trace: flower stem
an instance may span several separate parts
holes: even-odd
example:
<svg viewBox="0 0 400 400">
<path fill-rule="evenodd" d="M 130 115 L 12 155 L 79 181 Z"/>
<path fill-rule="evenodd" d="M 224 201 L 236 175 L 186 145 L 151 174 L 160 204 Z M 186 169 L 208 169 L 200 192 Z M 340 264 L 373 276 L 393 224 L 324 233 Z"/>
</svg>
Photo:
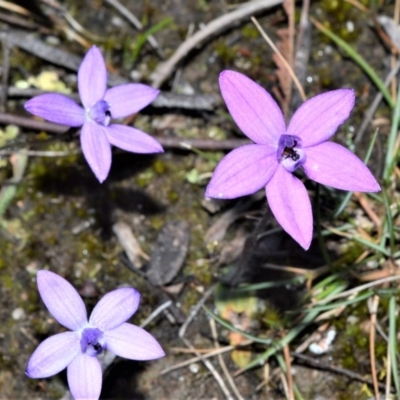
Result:
<svg viewBox="0 0 400 400">
<path fill-rule="evenodd" d="M 316 221 L 317 233 L 320 250 L 324 259 L 325 262 L 330 268 L 332 271 L 332 262 L 327 250 L 324 239 L 322 233 L 321 227 L 320 208 L 320 185 L 321 184 L 317 183 L 316 192 L 316 201 L 317 205 L 316 214 Z"/>
</svg>

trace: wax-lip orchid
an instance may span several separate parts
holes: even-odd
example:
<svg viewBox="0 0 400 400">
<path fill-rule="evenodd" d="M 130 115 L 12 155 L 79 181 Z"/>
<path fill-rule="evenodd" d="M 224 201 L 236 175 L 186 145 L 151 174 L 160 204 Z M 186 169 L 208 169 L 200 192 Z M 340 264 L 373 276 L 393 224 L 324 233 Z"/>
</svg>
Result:
<svg viewBox="0 0 400 400">
<path fill-rule="evenodd" d="M 70 391 L 75 399 L 99 399 L 102 383 L 102 372 L 100 363 L 96 356 L 107 350 L 122 357 L 134 360 L 152 360 L 165 356 L 164 352 L 158 343 L 148 332 L 137 326 L 124 322 L 136 312 L 140 299 L 140 294 L 133 288 L 121 288 L 108 293 L 102 298 L 94 308 L 88 321 L 85 305 L 78 293 L 68 281 L 53 272 L 42 270 L 37 273 L 38 290 L 43 301 L 54 318 L 62 325 L 71 330 L 50 337 L 41 343 L 31 356 L 26 369 L 26 374 L 31 378 L 45 378 L 56 374 L 67 367 L 67 375 Z"/>
<path fill-rule="evenodd" d="M 234 150 L 224 157 L 217 166 L 205 193 L 207 197 L 229 199 L 251 194 L 265 186 L 267 199 L 272 212 L 285 231 L 293 237 L 304 249 L 308 249 L 312 238 L 313 224 L 311 204 L 304 184 L 291 173 L 301 167 L 309 178 L 326 185 L 339 189 L 352 191 L 375 192 L 380 190 L 380 186 L 364 163 L 346 148 L 328 140 L 348 117 L 354 105 L 354 91 L 349 89 L 340 89 L 318 95 L 304 102 L 294 114 L 287 128 L 283 115 L 277 104 L 267 91 L 244 75 L 233 71 L 222 71 L 219 81 L 221 92 L 230 113 L 239 127 L 255 144 L 244 145 Z"/>
<path fill-rule="evenodd" d="M 78 88 L 83 107 L 79 106 L 76 102 L 64 95 L 53 93 L 39 95 L 25 103 L 25 108 L 33 114 L 53 122 L 72 127 L 78 127 L 82 126 L 80 138 L 83 153 L 88 163 L 100 182 L 104 181 L 108 175 L 111 164 L 111 145 L 136 153 L 154 153 L 163 152 L 163 148 L 157 141 L 147 134 L 137 129 L 119 124 L 110 124 L 112 119 L 122 118 L 135 113 L 151 103 L 158 96 L 159 91 L 146 85 L 133 83 L 120 85 L 107 90 L 107 74 L 104 59 L 100 51 L 96 46 L 92 46 L 84 58 L 78 70 Z"/>
</svg>

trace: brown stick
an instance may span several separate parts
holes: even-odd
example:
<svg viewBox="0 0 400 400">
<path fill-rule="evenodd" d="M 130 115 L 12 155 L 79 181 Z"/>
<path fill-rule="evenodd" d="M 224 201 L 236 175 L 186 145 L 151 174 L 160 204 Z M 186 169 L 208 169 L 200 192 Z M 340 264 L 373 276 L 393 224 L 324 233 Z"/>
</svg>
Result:
<svg viewBox="0 0 400 400">
<path fill-rule="evenodd" d="M 313 358 L 300 353 L 291 352 L 291 356 L 298 359 L 305 361 L 307 365 L 311 367 L 318 368 L 322 370 L 331 372 L 347 376 L 348 378 L 356 380 L 365 383 L 372 386 L 373 384 L 372 379 L 365 378 L 361 375 L 352 371 L 348 370 L 344 368 L 334 366 L 324 363 L 319 362 L 319 360 Z M 378 382 L 378 387 L 384 390 L 386 386 L 383 384 Z"/>
<path fill-rule="evenodd" d="M 277 5 L 281 4 L 283 0 L 255 0 L 247 3 L 233 11 L 225 14 L 215 19 L 206 25 L 202 30 L 198 31 L 181 44 L 175 52 L 172 57 L 158 67 L 155 72 L 152 86 L 160 88 L 173 72 L 178 63 L 185 58 L 190 51 L 191 51 L 213 35 L 225 29 L 231 25 L 247 18 L 259 12 Z"/>
<path fill-rule="evenodd" d="M 287 372 L 286 370 L 287 375 L 288 393 L 289 400 L 294 400 L 293 381 L 292 373 L 291 368 L 291 360 L 289 346 L 285 345 L 283 349 L 284 356 Z"/>
<path fill-rule="evenodd" d="M 154 138 L 164 147 L 169 148 L 189 149 L 194 148 L 202 150 L 230 150 L 243 145 L 252 143 L 251 141 L 244 139 L 213 140 L 211 139 L 188 139 L 176 137 L 159 137 L 155 136 Z M 49 122 L 36 120 L 11 114 L 0 113 L 0 124 L 14 124 L 24 128 L 35 130 L 51 132 L 59 135 L 66 133 L 69 129 L 64 126 Z"/>
<path fill-rule="evenodd" d="M 375 351 L 375 341 L 376 323 L 377 311 L 379 300 L 379 296 L 375 295 L 372 299 L 372 301 L 368 301 L 368 304 L 371 317 L 370 318 L 370 353 L 371 371 L 373 382 L 375 396 L 376 400 L 380 398 L 377 376 L 376 366 Z"/>
</svg>

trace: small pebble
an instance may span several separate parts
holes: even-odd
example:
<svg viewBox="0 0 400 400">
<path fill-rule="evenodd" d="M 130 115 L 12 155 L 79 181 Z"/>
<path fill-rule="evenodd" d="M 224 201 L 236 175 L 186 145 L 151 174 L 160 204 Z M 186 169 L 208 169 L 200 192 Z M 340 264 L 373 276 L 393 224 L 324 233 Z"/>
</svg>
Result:
<svg viewBox="0 0 400 400">
<path fill-rule="evenodd" d="M 58 37 L 54 36 L 47 36 L 45 40 L 47 44 L 54 46 L 56 46 L 60 45 L 60 39 Z"/>
<path fill-rule="evenodd" d="M 112 17 L 111 21 L 112 25 L 116 26 L 117 27 L 123 27 L 125 24 L 124 20 L 121 18 L 117 16 L 113 16 L 115 17 Z"/>
<path fill-rule="evenodd" d="M 200 368 L 199 364 L 197 363 L 193 363 L 189 365 L 189 369 L 193 374 L 197 374 L 199 372 Z"/>
<path fill-rule="evenodd" d="M 24 318 L 25 318 L 26 315 L 24 310 L 21 308 L 17 308 L 12 311 L 12 318 L 15 320 L 20 320 Z"/>
</svg>

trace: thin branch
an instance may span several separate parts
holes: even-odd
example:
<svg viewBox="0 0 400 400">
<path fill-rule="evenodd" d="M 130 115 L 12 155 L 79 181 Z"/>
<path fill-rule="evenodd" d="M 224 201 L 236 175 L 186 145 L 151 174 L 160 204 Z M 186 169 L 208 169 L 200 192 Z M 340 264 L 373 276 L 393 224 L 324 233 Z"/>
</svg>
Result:
<svg viewBox="0 0 400 400">
<path fill-rule="evenodd" d="M 300 360 L 306 361 L 304 362 L 311 367 L 343 375 L 348 377 L 348 378 L 356 380 L 367 384 L 372 386 L 373 384 L 372 380 L 364 377 L 361 375 L 349 370 L 340 367 L 336 367 L 328 364 L 322 363 L 317 359 L 307 356 L 303 354 L 299 354 L 294 352 L 290 352 L 291 356 Z M 385 389 L 385 385 L 379 382 L 378 385 L 381 389 Z M 390 370 L 388 374 L 390 376 Z M 390 394 L 390 388 L 389 391 Z M 385 397 L 388 398 L 390 397 Z"/>
<path fill-rule="evenodd" d="M 377 311 L 379 300 L 379 296 L 376 295 L 368 300 L 368 306 L 370 314 L 370 353 L 371 371 L 373 382 L 375 396 L 376 400 L 380 398 L 377 376 L 376 366 L 375 349 L 375 344 L 376 322 Z"/>
<path fill-rule="evenodd" d="M 232 390 L 235 394 L 238 399 L 240 400 L 244 400 L 239 391 L 232 377 L 229 372 L 221 353 L 217 355 L 217 357 L 222 370 Z M 210 317 L 209 321 L 213 339 L 214 343 L 216 349 L 219 349 L 218 337 L 215 320 L 211 318 Z"/>
<path fill-rule="evenodd" d="M 222 102 L 221 96 L 217 94 L 205 93 L 200 93 L 191 95 L 187 95 L 169 92 L 170 91 L 162 91 L 158 96 L 151 104 L 151 108 L 174 108 L 186 110 L 214 111 Z M 7 87 L 7 95 L 10 97 L 29 98 L 48 92 L 34 88 L 21 89 L 16 87 Z M 80 98 L 77 92 L 66 95 L 69 97 L 78 102 L 79 102 Z M 119 76 L 113 75 L 116 79 L 121 80 Z"/>
<path fill-rule="evenodd" d="M 186 320 L 181 327 L 178 334 L 181 339 L 183 338 L 185 334 L 187 329 L 190 324 L 202 307 L 208 298 L 213 292 L 215 288 L 215 285 L 212 285 L 204 294 L 202 298 L 200 300 L 196 305 L 197 306 L 193 307 L 189 315 Z"/>
<path fill-rule="evenodd" d="M 233 398 L 231 394 L 225 384 L 221 376 L 211 363 L 211 362 L 199 353 L 196 350 L 192 345 L 185 337 L 181 338 L 186 345 L 188 347 L 193 350 L 193 351 L 199 358 L 210 372 L 213 376 L 218 384 L 221 390 L 225 396 L 227 400 L 233 400 Z"/>
<path fill-rule="evenodd" d="M 244 347 L 254 343 L 250 340 L 249 340 L 237 345 L 231 345 L 214 350 L 211 351 L 207 348 L 207 353 L 202 356 L 204 358 L 210 358 L 216 355 L 231 351 L 237 348 Z M 160 376 L 166 374 L 174 370 L 184 367 L 200 360 L 201 358 L 196 356 L 188 360 L 179 363 L 164 369 L 160 372 Z M 185 349 L 181 352 L 188 352 L 193 353 L 193 349 Z M 203 353 L 205 350 L 195 349 L 199 353 Z"/>
<path fill-rule="evenodd" d="M 153 136 L 163 147 L 168 148 L 190 149 L 194 148 L 202 150 L 229 150 L 246 144 L 250 144 L 251 140 L 241 139 L 215 140 L 211 139 L 187 139 L 176 137 L 167 137 Z M 0 113 L 0 124 L 14 124 L 23 128 L 48 132 L 58 134 L 64 134 L 70 130 L 67 127 L 49 122 L 36 120 L 34 119 L 17 116 L 18 115 Z"/>
<path fill-rule="evenodd" d="M 314 305 L 320 305 L 326 303 L 326 302 L 349 296 L 357 293 L 363 290 L 369 289 L 369 288 L 380 285 L 380 284 L 393 281 L 398 280 L 400 279 L 400 275 L 396 275 L 387 277 L 362 285 L 358 286 L 354 288 L 337 294 L 332 296 L 328 296 L 328 297 L 320 301 L 315 303 Z"/>
<path fill-rule="evenodd" d="M 283 352 L 286 365 L 287 380 L 288 392 L 288 396 L 289 400 L 294 400 L 293 381 L 292 373 L 291 368 L 291 360 L 289 346 L 285 345 L 283 349 Z"/>
<path fill-rule="evenodd" d="M 161 64 L 156 70 L 154 74 L 154 78 L 151 85 L 159 89 L 175 70 L 176 66 L 186 57 L 188 53 L 208 39 L 213 35 L 227 28 L 233 24 L 245 19 L 255 14 L 277 5 L 281 4 L 283 0 L 255 0 L 247 3 L 231 12 L 225 14 L 208 23 L 202 30 L 198 31 L 182 43 L 171 57 L 166 62 Z"/>
</svg>

